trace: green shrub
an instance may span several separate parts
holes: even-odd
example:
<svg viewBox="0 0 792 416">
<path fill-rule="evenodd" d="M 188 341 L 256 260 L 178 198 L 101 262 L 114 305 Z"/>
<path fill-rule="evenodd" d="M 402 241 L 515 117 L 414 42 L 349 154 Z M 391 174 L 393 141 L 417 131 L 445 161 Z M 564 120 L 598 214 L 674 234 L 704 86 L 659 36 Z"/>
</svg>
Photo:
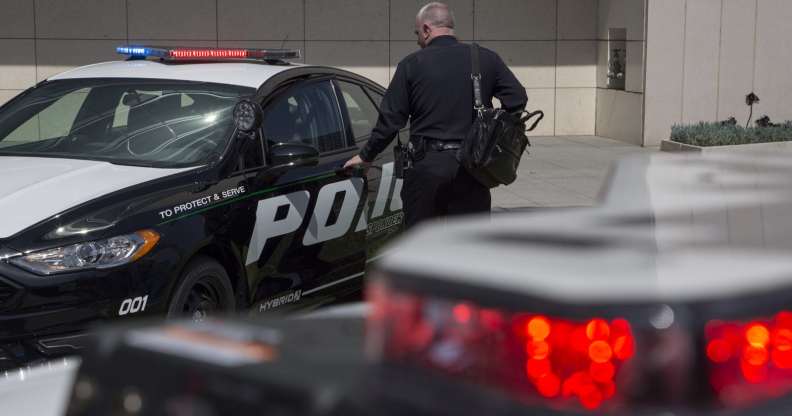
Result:
<svg viewBox="0 0 792 416">
<path fill-rule="evenodd" d="M 751 127 L 747 128 L 731 125 L 722 125 L 718 123 L 701 123 L 693 125 L 673 125 L 671 133 L 671 141 L 698 146 L 717 146 L 775 142 L 792 140 L 792 122 L 789 121 L 777 126 L 767 127 Z"/>
</svg>

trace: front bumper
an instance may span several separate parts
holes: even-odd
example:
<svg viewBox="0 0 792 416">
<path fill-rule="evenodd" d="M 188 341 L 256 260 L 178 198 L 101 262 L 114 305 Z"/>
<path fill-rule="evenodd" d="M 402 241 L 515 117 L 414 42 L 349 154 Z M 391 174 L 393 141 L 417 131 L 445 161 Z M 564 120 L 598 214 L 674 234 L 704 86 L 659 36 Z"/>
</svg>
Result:
<svg viewBox="0 0 792 416">
<path fill-rule="evenodd" d="M 82 335 L 95 326 L 113 320 L 157 314 L 161 314 L 165 309 L 172 279 L 163 278 L 164 272 L 156 273 L 148 262 L 140 262 L 109 270 L 96 270 L 45 277 L 32 274 L 0 261 L 0 369 L 16 367 L 40 360 L 76 354 L 82 346 Z M 141 296 L 149 296 L 146 308 L 138 313 L 119 317 L 119 308 L 125 300 Z"/>
<path fill-rule="evenodd" d="M 42 310 L 6 310 L 0 313 L 0 370 L 4 370 L 28 365 L 41 361 L 64 356 L 75 355 L 84 345 L 83 341 L 87 329 L 107 319 L 106 312 L 115 302 L 106 300 L 97 302 L 88 302 L 82 305 L 65 307 L 54 304 L 47 306 Z M 20 299 L 24 298 L 25 288 L 18 292 Z"/>
<path fill-rule="evenodd" d="M 0 344 L 0 372 L 41 363 L 57 358 L 76 355 L 81 350 L 88 345 L 90 334 L 85 332 L 79 332 L 72 334 L 65 334 L 37 339 L 31 338 L 4 344 Z"/>
</svg>

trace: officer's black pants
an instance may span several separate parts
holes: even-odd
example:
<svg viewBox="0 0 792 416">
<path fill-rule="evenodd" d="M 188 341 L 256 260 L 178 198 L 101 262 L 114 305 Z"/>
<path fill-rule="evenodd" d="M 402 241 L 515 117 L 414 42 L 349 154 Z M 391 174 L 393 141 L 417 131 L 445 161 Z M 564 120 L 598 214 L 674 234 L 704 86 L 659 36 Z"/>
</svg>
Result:
<svg viewBox="0 0 792 416">
<path fill-rule="evenodd" d="M 405 226 L 409 228 L 424 220 L 440 217 L 479 213 L 489 213 L 491 209 L 491 197 L 489 189 L 481 184 L 474 178 L 456 161 L 455 150 L 436 151 L 428 149 L 424 158 L 416 162 L 413 167 L 406 172 L 401 194 L 405 216 Z"/>
</svg>

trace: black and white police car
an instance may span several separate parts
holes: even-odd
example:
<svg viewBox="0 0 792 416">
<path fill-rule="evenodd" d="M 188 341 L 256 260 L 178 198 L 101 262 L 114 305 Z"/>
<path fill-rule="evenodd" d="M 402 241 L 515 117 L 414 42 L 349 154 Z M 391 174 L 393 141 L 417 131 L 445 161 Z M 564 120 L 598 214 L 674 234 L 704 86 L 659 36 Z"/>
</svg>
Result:
<svg viewBox="0 0 792 416">
<path fill-rule="evenodd" d="M 366 171 L 344 171 L 339 167 L 364 144 L 376 120 L 384 88 L 356 74 L 334 68 L 288 64 L 287 60 L 300 57 L 299 50 L 278 50 L 125 46 L 117 49 L 130 59 L 81 67 L 52 77 L 21 94 L 0 107 L 0 365 L 33 353 L 56 354 L 68 352 L 75 343 L 74 336 L 93 322 L 144 315 L 188 315 L 198 319 L 213 311 L 251 310 L 257 312 L 320 304 L 358 289 L 365 269 L 383 245 L 401 230 L 401 181 L 393 177 L 392 152 L 386 152 Z"/>
</svg>

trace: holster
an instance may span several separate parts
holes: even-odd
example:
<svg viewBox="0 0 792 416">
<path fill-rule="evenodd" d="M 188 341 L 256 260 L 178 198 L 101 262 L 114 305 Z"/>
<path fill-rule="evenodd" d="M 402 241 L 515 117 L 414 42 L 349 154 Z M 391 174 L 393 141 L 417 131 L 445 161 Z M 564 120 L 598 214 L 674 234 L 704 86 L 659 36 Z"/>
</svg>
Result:
<svg viewBox="0 0 792 416">
<path fill-rule="evenodd" d="M 393 147 L 394 155 L 394 173 L 395 177 L 399 179 L 403 179 L 406 171 L 410 168 L 411 164 L 410 159 L 408 145 L 403 145 L 400 141 Z"/>
<path fill-rule="evenodd" d="M 423 137 L 418 136 L 416 137 L 412 137 L 409 142 L 409 153 L 411 160 L 412 164 L 413 164 L 424 159 L 426 155 L 427 148 L 426 141 Z"/>
<path fill-rule="evenodd" d="M 393 149 L 394 153 L 394 163 L 395 167 L 394 172 L 396 178 L 403 179 L 407 171 L 413 168 L 415 162 L 422 160 L 425 155 L 425 149 L 424 140 L 418 139 L 412 139 L 405 144 L 403 144 L 399 140 Z"/>
</svg>

